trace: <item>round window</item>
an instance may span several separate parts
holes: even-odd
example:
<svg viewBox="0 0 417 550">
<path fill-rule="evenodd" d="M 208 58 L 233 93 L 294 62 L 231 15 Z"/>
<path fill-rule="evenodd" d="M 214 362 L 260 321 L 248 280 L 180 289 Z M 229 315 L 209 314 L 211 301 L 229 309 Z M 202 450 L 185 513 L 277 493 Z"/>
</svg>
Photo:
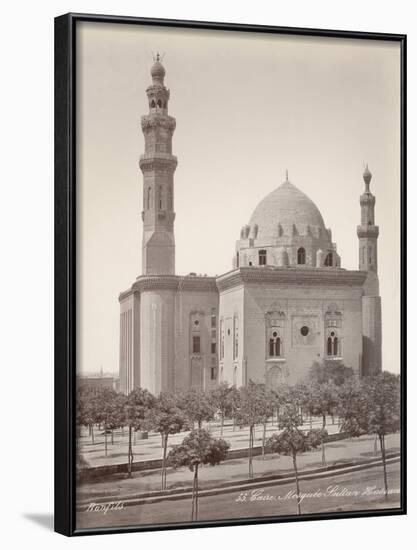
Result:
<svg viewBox="0 0 417 550">
<path fill-rule="evenodd" d="M 333 331 L 329 334 L 333 337 L 335 336 L 335 332 Z"/>
<path fill-rule="evenodd" d="M 309 332 L 309 327 L 305 326 L 303 326 L 300 330 L 302 336 L 307 336 Z"/>
<path fill-rule="evenodd" d="M 273 337 L 275 338 L 279 335 L 278 334 L 275 330 L 273 333 Z"/>
<path fill-rule="evenodd" d="M 199 325 L 199 321 L 197 320 L 194 321 L 195 326 L 198 326 Z"/>
</svg>

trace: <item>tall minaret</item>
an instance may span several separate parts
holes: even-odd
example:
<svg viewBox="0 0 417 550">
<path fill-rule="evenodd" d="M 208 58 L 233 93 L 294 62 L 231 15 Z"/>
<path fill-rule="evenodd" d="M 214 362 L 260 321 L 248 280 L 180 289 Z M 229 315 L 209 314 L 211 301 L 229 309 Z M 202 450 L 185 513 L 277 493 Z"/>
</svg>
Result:
<svg viewBox="0 0 417 550">
<path fill-rule="evenodd" d="M 164 85 L 165 70 L 158 54 L 151 69 L 152 83 L 146 90 L 149 104 L 149 114 L 142 117 L 141 124 L 145 139 L 145 154 L 141 156 L 139 165 L 143 175 L 143 210 L 142 214 L 143 226 L 142 261 L 142 274 L 147 275 L 163 275 L 175 273 L 175 242 L 173 229 L 175 216 L 173 208 L 173 176 L 177 163 L 177 159 L 172 153 L 172 136 L 176 126 L 175 118 L 168 115 L 168 103 L 170 96 L 170 92 Z"/>
<path fill-rule="evenodd" d="M 381 350 L 382 340 L 381 317 L 381 299 L 379 295 L 379 284 L 377 268 L 377 243 L 379 232 L 379 228 L 375 223 L 374 209 L 376 200 L 370 191 L 370 184 L 372 175 L 367 165 L 363 175 L 365 186 L 365 192 L 360 196 L 361 216 L 361 223 L 357 228 L 357 233 L 359 240 L 359 269 L 368 273 L 364 286 L 364 292 L 362 300 L 363 347 L 362 371 L 364 375 L 376 374 L 382 370 L 382 355 Z"/>
</svg>

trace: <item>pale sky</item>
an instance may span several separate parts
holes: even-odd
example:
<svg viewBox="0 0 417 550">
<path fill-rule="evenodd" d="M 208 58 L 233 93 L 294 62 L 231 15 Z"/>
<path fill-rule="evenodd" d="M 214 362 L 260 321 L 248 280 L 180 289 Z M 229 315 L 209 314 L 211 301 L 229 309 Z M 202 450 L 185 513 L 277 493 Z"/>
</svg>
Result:
<svg viewBox="0 0 417 550">
<path fill-rule="evenodd" d="M 128 289 L 141 272 L 141 246 L 142 176 L 137 162 L 145 147 L 139 118 L 148 112 L 146 88 L 151 82 L 152 52 L 164 52 L 165 84 L 171 91 L 168 113 L 177 119 L 172 151 L 178 158 L 174 187 L 176 255 L 177 274 L 197 273 L 220 274 L 230 270 L 234 248 L 241 226 L 246 224 L 259 201 L 284 181 L 286 168 L 291 182 L 315 201 L 337 245 L 344 269 L 358 269 L 358 241 L 355 230 L 360 220 L 359 197 L 364 188 L 362 174 L 365 161 L 373 174 L 371 190 L 376 196 L 376 222 L 380 228 L 378 247 L 383 329 L 383 369 L 400 371 L 400 51 L 398 43 L 177 29 L 98 23 L 78 23 L 77 62 L 77 197 L 78 371 L 82 373 L 98 371 L 118 372 L 119 350 L 119 292 Z"/>
</svg>

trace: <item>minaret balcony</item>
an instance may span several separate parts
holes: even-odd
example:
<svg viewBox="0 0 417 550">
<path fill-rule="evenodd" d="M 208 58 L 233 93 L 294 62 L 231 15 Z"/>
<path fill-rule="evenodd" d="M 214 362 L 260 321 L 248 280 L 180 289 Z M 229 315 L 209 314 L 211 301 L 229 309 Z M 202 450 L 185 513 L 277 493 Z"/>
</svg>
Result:
<svg viewBox="0 0 417 550">
<path fill-rule="evenodd" d="M 379 234 L 379 227 L 375 225 L 361 225 L 357 226 L 357 236 L 360 238 L 377 238 Z"/>
<path fill-rule="evenodd" d="M 158 153 L 145 154 L 140 157 L 139 165 L 142 171 L 151 171 L 157 168 L 168 168 L 174 171 L 177 165 L 177 157 L 169 153 L 165 153 L 157 152 Z"/>
</svg>

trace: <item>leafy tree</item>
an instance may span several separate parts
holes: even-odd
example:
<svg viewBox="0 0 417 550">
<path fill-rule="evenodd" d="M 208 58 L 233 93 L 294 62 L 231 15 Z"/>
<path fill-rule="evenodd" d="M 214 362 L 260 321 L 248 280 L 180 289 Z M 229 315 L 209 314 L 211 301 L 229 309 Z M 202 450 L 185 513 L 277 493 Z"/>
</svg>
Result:
<svg viewBox="0 0 417 550">
<path fill-rule="evenodd" d="M 120 419 L 117 400 L 116 401 L 117 394 L 112 388 L 104 387 L 96 394 L 98 410 L 97 418 L 99 423 L 103 425 L 104 434 L 105 456 L 107 456 L 108 442 L 107 436 L 110 431 L 117 427 L 117 424 Z"/>
<path fill-rule="evenodd" d="M 387 372 L 383 372 L 378 375 L 364 380 L 364 389 L 368 404 L 368 432 L 377 435 L 380 443 L 384 477 L 385 497 L 388 498 L 387 466 L 386 461 L 385 438 L 386 435 L 397 432 L 400 428 L 400 376 Z"/>
<path fill-rule="evenodd" d="M 130 393 L 125 399 L 124 407 L 125 421 L 128 427 L 128 476 L 131 477 L 132 467 L 134 457 L 132 447 L 132 431 L 135 430 L 146 429 L 146 420 L 147 415 L 152 409 L 155 404 L 155 398 L 147 389 L 136 388 L 130 392 Z"/>
<path fill-rule="evenodd" d="M 339 388 L 338 395 L 338 402 L 337 409 L 340 420 L 340 430 L 347 433 L 352 437 L 358 437 L 369 432 L 368 397 L 361 383 L 356 378 L 350 378 Z"/>
<path fill-rule="evenodd" d="M 114 444 L 114 430 L 123 427 L 125 423 L 126 419 L 125 410 L 126 400 L 126 396 L 121 393 L 117 393 L 114 397 L 113 408 L 113 413 L 110 425 L 109 426 L 111 433 L 111 443 Z"/>
<path fill-rule="evenodd" d="M 76 422 L 78 426 L 84 426 L 89 428 L 90 433 L 92 440 L 92 444 L 94 444 L 94 425 L 99 422 L 100 400 L 98 396 L 100 392 L 97 388 L 93 388 L 89 386 L 85 386 L 78 389 L 76 400 Z"/>
<path fill-rule="evenodd" d="M 209 398 L 213 404 L 218 410 L 220 414 L 221 422 L 220 435 L 223 436 L 224 421 L 225 417 L 231 415 L 233 411 L 233 387 L 229 386 L 227 382 L 221 382 L 220 385 L 211 391 Z"/>
<path fill-rule="evenodd" d="M 288 389 L 287 402 L 295 403 L 299 407 L 301 422 L 304 423 L 303 415 L 303 411 L 308 410 L 308 407 L 311 400 L 311 388 L 305 384 L 301 383 L 297 383 L 296 385 Z"/>
<path fill-rule="evenodd" d="M 168 456 L 168 464 L 176 468 L 186 466 L 194 473 L 192 496 L 192 504 L 191 521 L 198 520 L 198 471 L 200 465 L 209 464 L 213 466 L 218 464 L 226 458 L 230 444 L 222 439 L 216 439 L 211 436 L 209 432 L 203 429 L 192 430 L 188 436 L 186 436 L 181 444 L 173 447 Z"/>
<path fill-rule="evenodd" d="M 231 386 L 229 397 L 231 409 L 230 413 L 232 417 L 233 421 L 233 431 L 235 431 L 236 423 L 237 413 L 240 408 L 240 393 L 237 387 L 235 386 Z"/>
<path fill-rule="evenodd" d="M 197 423 L 199 429 L 201 428 L 204 421 L 207 422 L 212 420 L 216 411 L 216 407 L 211 400 L 209 395 L 200 389 L 191 389 L 178 395 L 178 405 L 188 416 L 191 422 Z"/>
<path fill-rule="evenodd" d="M 337 386 L 340 386 L 354 375 L 353 369 L 344 365 L 341 361 L 325 361 L 322 363 L 314 362 L 310 369 L 308 377 L 308 381 L 313 384 L 319 384 L 332 383 Z"/>
<path fill-rule="evenodd" d="M 254 383 L 253 381 L 249 381 L 249 384 L 245 387 L 240 388 L 240 404 L 239 408 L 236 412 L 236 421 L 239 426 L 249 426 L 249 457 L 248 462 L 249 474 L 249 478 L 253 478 L 253 457 L 254 433 L 255 425 L 264 421 L 266 408 L 265 405 L 265 395 L 263 385 Z"/>
<path fill-rule="evenodd" d="M 316 448 L 320 445 L 324 435 L 321 430 L 311 430 L 306 434 L 298 427 L 302 424 L 297 404 L 289 404 L 285 406 L 280 418 L 279 426 L 283 431 L 278 434 L 273 434 L 268 440 L 266 445 L 268 452 L 276 453 L 291 456 L 295 475 L 297 500 L 297 513 L 301 515 L 301 504 L 297 460 L 298 455 Z"/>
<path fill-rule="evenodd" d="M 332 413 L 338 402 L 337 399 L 337 393 L 335 385 L 330 382 L 326 383 L 318 384 L 312 388 L 310 399 L 307 406 L 311 414 L 317 415 L 322 417 L 322 427 L 321 432 L 323 436 L 326 432 L 326 416 Z M 325 447 L 325 439 L 323 438 L 321 443 L 322 453 L 322 465 L 326 466 Z"/>
<path fill-rule="evenodd" d="M 266 433 L 267 423 L 268 419 L 272 417 L 274 413 L 275 403 L 275 394 L 268 388 L 263 384 L 259 384 L 259 390 L 262 395 L 263 402 L 263 406 L 261 412 L 263 430 L 262 437 L 262 456 L 264 459 L 265 451 L 266 437 Z"/>
<path fill-rule="evenodd" d="M 153 408 L 146 412 L 145 425 L 161 434 L 163 445 L 163 452 L 161 476 L 161 489 L 166 490 L 166 462 L 168 442 L 168 436 L 191 428 L 189 418 L 182 408 L 179 407 L 179 403 L 178 396 L 167 393 L 161 393 L 155 401 Z"/>
<path fill-rule="evenodd" d="M 281 384 L 272 390 L 274 395 L 275 401 L 275 405 L 277 416 L 277 425 L 279 425 L 280 408 L 291 402 L 291 387 L 286 384 Z"/>
</svg>

